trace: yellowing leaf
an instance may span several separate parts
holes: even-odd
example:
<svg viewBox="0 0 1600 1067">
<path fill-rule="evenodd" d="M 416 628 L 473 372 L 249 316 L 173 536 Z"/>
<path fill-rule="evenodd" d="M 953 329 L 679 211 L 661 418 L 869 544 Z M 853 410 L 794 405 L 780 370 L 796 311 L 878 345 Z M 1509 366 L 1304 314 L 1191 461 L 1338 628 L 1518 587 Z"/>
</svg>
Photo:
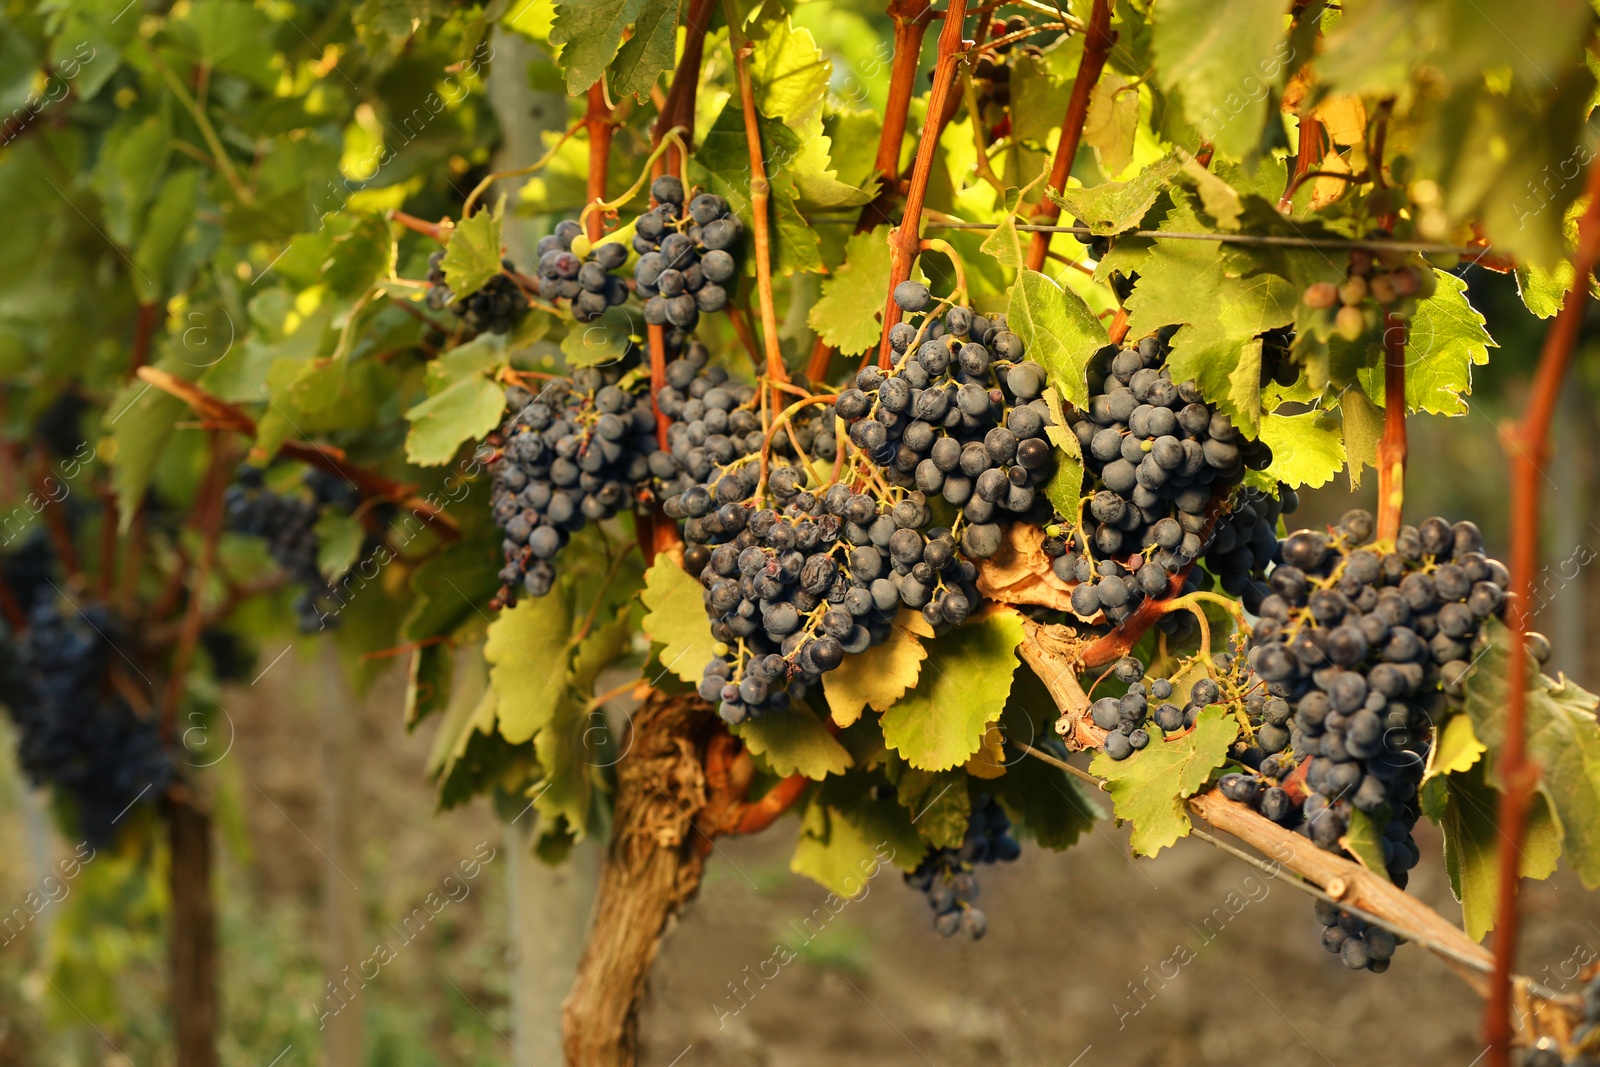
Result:
<svg viewBox="0 0 1600 1067">
<path fill-rule="evenodd" d="M 1017 663 L 1016 650 L 1023 638 L 1021 616 L 1009 609 L 993 611 L 932 641 L 919 685 L 885 713 L 880 721 L 886 746 L 898 752 L 912 767 L 928 770 L 943 770 L 961 765 L 979 750 L 990 724 L 997 721 L 1005 704 Z"/>
<path fill-rule="evenodd" d="M 1119 763 L 1103 753 L 1096 755 L 1089 770 L 1107 781 L 1117 817 L 1132 823 L 1131 845 L 1136 853 L 1150 856 L 1188 834 L 1191 824 L 1183 801 L 1204 786 L 1213 771 L 1225 762 L 1229 747 L 1238 734 L 1238 721 L 1226 707 L 1215 705 L 1203 709 L 1193 730 L 1175 740 L 1156 742 Z"/>
<path fill-rule="evenodd" d="M 898 858 L 894 847 L 882 837 L 867 833 L 837 812 L 824 807 L 820 802 L 814 800 L 805 814 L 802 829 L 790 865 L 790 871 L 811 878 L 840 897 L 848 899 L 857 897 L 866 891 L 869 881 L 881 873 Z"/>
<path fill-rule="evenodd" d="M 792 707 L 784 712 L 771 712 L 748 719 L 733 730 L 753 755 L 763 757 L 774 773 L 784 777 L 798 773 L 819 782 L 830 775 L 841 774 L 853 764 L 849 753 L 813 713 L 802 707 Z"/>
<path fill-rule="evenodd" d="M 1259 438 L 1273 449 L 1273 462 L 1267 471 L 1268 475 L 1292 486 L 1318 487 L 1327 483 L 1343 468 L 1345 457 L 1342 427 L 1335 420 L 1317 410 L 1291 415 L 1269 413 L 1261 416 Z"/>
<path fill-rule="evenodd" d="M 1138 88 L 1128 78 L 1108 70 L 1103 73 L 1092 89 L 1088 113 L 1083 132 L 1083 142 L 1095 149 L 1102 170 L 1113 178 L 1127 168 L 1132 161 L 1140 107 Z"/>
<path fill-rule="evenodd" d="M 1436 739 L 1425 781 L 1441 775 L 1457 774 L 1465 771 L 1476 764 L 1487 748 L 1475 735 L 1470 715 L 1458 714 L 1450 717 Z"/>
<path fill-rule="evenodd" d="M 713 642 L 700 583 L 667 556 L 661 555 L 645 575 L 645 588 L 641 596 L 647 612 L 641 623 L 643 630 L 660 649 L 660 660 L 663 669 L 692 685 L 698 684 L 713 653 Z"/>
<path fill-rule="evenodd" d="M 963 769 L 973 777 L 990 780 L 1001 777 L 1006 771 L 1003 734 L 997 725 L 991 724 L 985 734 L 982 745 L 977 754 L 967 761 Z"/>
<path fill-rule="evenodd" d="M 902 608 L 898 614 L 889 637 L 883 644 L 870 647 L 859 655 L 846 657 L 839 667 L 822 675 L 822 685 L 834 722 L 841 727 L 848 727 L 857 721 L 868 704 L 876 711 L 886 711 L 917 683 L 923 660 L 928 656 L 920 639 L 933 637 L 933 630 L 920 613 Z"/>
<path fill-rule="evenodd" d="M 514 608 L 506 609 L 488 628 L 484 657 L 491 666 L 490 678 L 499 702 L 499 731 L 507 742 L 518 745 L 533 738 L 550 720 L 565 694 L 570 651 L 571 619 L 567 603 L 558 591 L 546 596 L 524 598 Z"/>
</svg>

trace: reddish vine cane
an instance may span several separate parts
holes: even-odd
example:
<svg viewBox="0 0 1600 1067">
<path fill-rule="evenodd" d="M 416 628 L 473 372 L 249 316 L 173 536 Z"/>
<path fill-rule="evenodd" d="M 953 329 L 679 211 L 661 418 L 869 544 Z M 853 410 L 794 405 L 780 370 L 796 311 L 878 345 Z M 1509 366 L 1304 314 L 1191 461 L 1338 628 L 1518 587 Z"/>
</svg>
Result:
<svg viewBox="0 0 1600 1067">
<path fill-rule="evenodd" d="M 1571 258 L 1574 279 L 1543 342 L 1533 387 L 1523 418 L 1505 429 L 1503 440 L 1511 460 L 1511 545 L 1509 602 L 1507 616 L 1510 632 L 1506 737 L 1500 763 L 1502 792 L 1497 822 L 1499 836 L 1495 960 L 1484 1025 L 1491 1067 L 1510 1067 L 1513 999 L 1512 976 L 1518 940 L 1518 877 L 1527 821 L 1540 769 L 1528 760 L 1526 744 L 1526 710 L 1527 632 L 1531 623 L 1530 594 L 1537 561 L 1544 466 L 1554 412 L 1580 329 L 1594 269 L 1600 257 L 1600 163 L 1590 168 L 1585 194 L 1589 203 L 1579 223 L 1578 242 Z"/>
<path fill-rule="evenodd" d="M 899 227 L 890 233 L 891 273 L 883 318 L 879 355 L 880 366 L 886 369 L 891 365 L 890 328 L 900 319 L 893 295 L 894 288 L 910 277 L 912 265 L 920 246 L 920 223 L 937 142 L 933 136 L 920 139 L 906 198 L 905 211 Z M 936 65 L 928 105 L 928 115 L 935 116 L 942 114 L 953 83 L 956 66 L 966 47 L 962 34 L 967 0 L 951 0 L 938 41 Z"/>
<path fill-rule="evenodd" d="M 1109 0 L 1094 0 L 1081 59 L 1069 100 L 1049 178 L 1049 188 L 1058 193 L 1064 191 L 1087 119 L 1092 91 L 1102 72 L 1116 39 L 1116 34 L 1111 29 L 1111 6 Z M 1049 250 L 1052 233 L 1034 231 L 1026 261 L 1027 269 L 1041 271 Z M 1047 196 L 1040 203 L 1034 218 L 1035 223 L 1054 225 L 1059 218 L 1060 207 Z"/>
</svg>

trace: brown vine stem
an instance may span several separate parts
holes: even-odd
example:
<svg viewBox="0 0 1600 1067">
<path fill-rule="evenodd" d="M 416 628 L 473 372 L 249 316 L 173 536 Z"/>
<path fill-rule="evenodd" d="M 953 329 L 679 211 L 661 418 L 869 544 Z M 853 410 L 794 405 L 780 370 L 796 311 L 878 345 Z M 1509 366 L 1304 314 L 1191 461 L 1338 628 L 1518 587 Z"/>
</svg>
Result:
<svg viewBox="0 0 1600 1067">
<path fill-rule="evenodd" d="M 1094 0 L 1082 55 L 1063 121 L 1060 138 L 1051 166 L 1049 188 L 1059 193 L 1064 191 L 1086 122 L 1092 91 L 1102 72 L 1117 37 L 1111 29 L 1111 0 Z M 1041 271 L 1051 240 L 1049 233 L 1036 232 L 1031 241 L 1026 262 L 1028 270 Z M 1060 208 L 1047 196 L 1040 202 L 1035 220 L 1053 224 L 1059 217 Z"/>
<path fill-rule="evenodd" d="M 1377 538 L 1391 542 L 1400 530 L 1404 490 L 1404 479 L 1408 450 L 1406 428 L 1406 347 L 1408 336 L 1408 323 L 1406 319 L 1386 313 L 1384 321 L 1385 383 L 1385 421 L 1383 434 L 1378 447 L 1378 493 Z"/>
<path fill-rule="evenodd" d="M 920 248 L 922 212 L 937 144 L 936 136 L 920 137 L 907 192 L 904 214 L 899 226 L 890 233 L 891 272 L 883 317 L 879 356 L 880 366 L 886 369 L 891 365 L 890 329 L 899 319 L 898 308 L 893 297 L 894 288 L 909 278 L 914 260 Z M 933 118 L 944 114 L 957 65 L 966 46 L 962 36 L 967 0 L 950 0 L 937 45 L 937 59 L 928 104 L 928 115 Z"/>
<path fill-rule="evenodd" d="M 587 105 L 583 123 L 588 135 L 589 157 L 587 184 L 588 204 L 592 205 L 605 202 L 609 165 L 609 158 L 613 129 L 610 106 L 607 100 L 603 76 L 588 89 Z M 586 224 L 586 233 L 591 242 L 598 241 L 603 235 L 603 220 L 601 212 L 590 212 Z"/>
<path fill-rule="evenodd" d="M 178 716 L 186 684 L 188 669 L 201 634 L 204 617 L 204 594 L 215 562 L 224 511 L 223 503 L 230 472 L 230 456 L 220 431 L 208 431 L 209 462 L 198 492 L 191 521 L 201 541 L 200 554 L 190 578 L 187 602 L 171 664 L 166 699 L 162 712 L 161 731 L 164 742 L 170 745 L 174 741 Z"/>
<path fill-rule="evenodd" d="M 444 241 L 444 228 L 439 224 L 428 221 L 398 210 L 391 210 L 388 215 L 391 220 L 414 232 L 421 234 L 441 243 Z"/>
<path fill-rule="evenodd" d="M 1290 209 L 1292 199 L 1301 184 L 1314 174 L 1320 175 L 1330 175 L 1334 172 L 1317 172 L 1313 169 L 1323 156 L 1324 148 L 1322 123 L 1311 114 L 1309 107 L 1300 117 L 1294 170 L 1278 204 L 1279 211 L 1287 213 Z"/>
<path fill-rule="evenodd" d="M 772 242 L 769 213 L 770 188 L 760 135 L 759 122 L 749 67 L 752 46 L 741 30 L 741 21 L 733 0 L 724 0 L 736 70 L 750 160 L 750 190 L 758 295 L 765 355 L 765 374 L 771 380 L 788 381 L 779 344 L 772 276 Z"/>
<path fill-rule="evenodd" d="M 420 520 L 434 526 L 440 536 L 452 541 L 461 535 L 457 523 L 437 506 L 412 494 L 415 487 L 399 483 L 349 462 L 342 450 L 329 445 L 291 440 L 281 446 L 282 454 L 344 478 L 356 486 L 364 496 L 379 496 L 408 509 Z M 147 366 L 139 369 L 136 376 L 157 388 L 183 400 L 207 423 L 207 429 L 228 430 L 255 437 L 256 422 L 239 407 L 224 401 L 191 382 L 154 367 Z"/>
<path fill-rule="evenodd" d="M 1526 710 L 1527 632 L 1531 622 L 1530 593 L 1537 563 L 1544 466 L 1555 408 L 1582 324 L 1591 277 L 1600 256 L 1600 164 L 1591 165 L 1586 188 L 1587 207 L 1579 222 L 1578 239 L 1572 257 L 1573 281 L 1544 340 L 1530 398 L 1521 420 L 1506 429 L 1503 440 L 1511 460 L 1511 552 L 1508 621 L 1510 632 L 1506 737 L 1500 763 L 1502 792 L 1497 822 L 1499 837 L 1495 965 L 1484 1025 L 1491 1067 L 1509 1067 L 1512 1029 L 1512 976 L 1518 936 L 1518 876 L 1527 820 L 1540 770 L 1528 760 L 1526 746 Z"/>
<path fill-rule="evenodd" d="M 881 185 L 878 195 L 862 209 L 855 232 L 865 232 L 892 221 L 892 207 L 898 196 L 896 182 L 900 169 L 900 157 L 918 70 L 919 57 L 926 31 L 934 17 L 929 0 L 890 0 L 887 11 L 893 22 L 893 45 L 889 86 L 875 165 L 875 170 Z"/>
<path fill-rule="evenodd" d="M 684 43 L 665 102 L 652 129 L 652 139 L 658 144 L 666 131 L 676 126 L 685 128 L 685 145 L 693 146 L 698 84 L 703 61 L 705 36 L 716 0 L 690 0 L 686 14 Z M 684 164 L 684 152 L 673 146 L 666 159 L 665 171 L 679 174 Z"/>
</svg>

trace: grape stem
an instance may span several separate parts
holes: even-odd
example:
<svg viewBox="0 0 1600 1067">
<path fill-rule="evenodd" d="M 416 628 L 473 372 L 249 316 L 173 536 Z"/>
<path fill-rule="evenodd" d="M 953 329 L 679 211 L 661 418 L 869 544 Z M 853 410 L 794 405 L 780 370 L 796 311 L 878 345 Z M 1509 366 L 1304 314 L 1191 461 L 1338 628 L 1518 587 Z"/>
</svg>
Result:
<svg viewBox="0 0 1600 1067">
<path fill-rule="evenodd" d="M 1378 449 L 1378 508 L 1376 538 L 1392 544 L 1400 528 L 1404 489 L 1404 476 L 1408 450 L 1406 428 L 1406 347 L 1408 331 L 1407 320 L 1393 314 L 1385 313 L 1384 348 L 1385 357 L 1384 392 L 1385 423 Z"/>
<path fill-rule="evenodd" d="M 605 79 L 604 74 L 589 88 L 585 113 L 582 122 L 588 134 L 589 162 L 586 185 L 588 204 L 580 216 L 580 223 L 585 223 L 585 233 L 591 242 L 599 241 L 603 233 L 602 217 L 591 213 L 591 206 L 604 200 L 609 174 L 609 154 L 614 127 L 611 120 L 611 107 L 605 91 Z"/>
<path fill-rule="evenodd" d="M 684 23 L 685 33 L 682 52 L 674 71 L 672 82 L 651 132 L 658 145 L 669 128 L 677 127 L 684 131 L 685 146 L 674 145 L 667 157 L 666 169 L 678 173 L 681 179 L 687 163 L 688 144 L 693 142 L 696 98 L 703 59 L 705 37 L 715 0 L 691 0 Z"/>
<path fill-rule="evenodd" d="M 919 241 L 919 251 L 936 251 L 942 253 L 951 263 L 956 276 L 957 286 L 946 302 L 964 303 L 969 299 L 964 264 L 955 248 L 948 242 L 942 239 L 932 238 Z"/>
<path fill-rule="evenodd" d="M 1111 27 L 1111 0 L 1094 0 L 1081 58 L 1062 125 L 1060 139 L 1051 165 L 1049 188 L 1058 194 L 1064 191 L 1086 124 L 1092 92 L 1102 72 L 1116 39 Z M 1052 236 L 1047 232 L 1034 232 L 1026 260 L 1027 270 L 1042 270 Z M 1034 221 L 1052 224 L 1059 218 L 1060 208 L 1047 194 L 1039 203 Z"/>
<path fill-rule="evenodd" d="M 1499 840 L 1494 969 L 1484 1020 L 1490 1067 L 1509 1067 L 1513 1019 L 1513 969 L 1518 941 L 1518 883 L 1523 842 L 1540 768 L 1528 760 L 1526 738 L 1527 633 L 1531 622 L 1530 593 L 1538 559 L 1544 465 L 1554 413 L 1585 315 L 1590 278 L 1600 258 L 1600 164 L 1591 164 L 1585 192 L 1588 205 L 1578 224 L 1578 238 L 1571 256 L 1574 280 L 1565 293 L 1562 305 L 1544 339 L 1532 390 L 1522 419 L 1505 430 L 1502 440 L 1511 462 L 1511 560 L 1506 619 L 1510 632 L 1506 731 L 1500 762 L 1502 791 L 1497 821 Z"/>
<path fill-rule="evenodd" d="M 895 288 L 910 277 L 913 262 L 920 248 L 922 213 L 938 140 L 931 132 L 920 138 L 907 189 L 904 214 L 898 228 L 889 234 L 891 269 L 882 326 L 879 354 L 879 366 L 886 371 L 891 365 L 890 329 L 900 319 L 893 295 Z M 932 119 L 944 116 L 956 69 L 966 46 L 962 33 L 967 0 L 950 0 L 938 41 L 937 58 L 926 112 Z"/>
</svg>

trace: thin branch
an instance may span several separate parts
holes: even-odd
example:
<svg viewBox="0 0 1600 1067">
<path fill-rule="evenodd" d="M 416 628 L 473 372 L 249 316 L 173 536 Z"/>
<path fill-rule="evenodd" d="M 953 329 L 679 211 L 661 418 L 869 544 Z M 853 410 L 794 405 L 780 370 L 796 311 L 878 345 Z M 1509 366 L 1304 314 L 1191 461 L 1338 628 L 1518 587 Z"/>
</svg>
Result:
<svg viewBox="0 0 1600 1067">
<path fill-rule="evenodd" d="M 1079 66 L 1070 96 L 1049 178 L 1049 188 L 1057 193 L 1064 192 L 1088 116 L 1090 98 L 1116 40 L 1116 35 L 1111 29 L 1111 0 L 1094 0 Z M 1050 243 L 1050 233 L 1035 231 L 1025 264 L 1029 270 L 1041 271 Z M 1047 194 L 1041 201 L 1035 217 L 1045 223 L 1054 223 L 1059 216 L 1060 208 Z"/>
<path fill-rule="evenodd" d="M 888 368 L 891 360 L 890 330 L 899 319 L 898 307 L 893 298 L 894 288 L 908 279 L 920 245 L 922 212 L 937 144 L 937 136 L 923 136 L 919 141 L 907 192 L 904 214 L 898 229 L 890 233 L 891 272 L 883 317 L 879 356 L 880 366 Z M 950 0 L 937 45 L 937 57 L 927 109 L 930 120 L 943 115 L 964 46 L 962 35 L 967 0 Z"/>
<path fill-rule="evenodd" d="M 742 806 L 738 821 L 733 832 L 739 834 L 754 834 L 766 829 L 799 800 L 810 780 L 799 774 L 783 779 L 759 799 Z"/>
<path fill-rule="evenodd" d="M 145 51 L 170 90 L 194 120 L 218 166 L 240 201 L 247 205 L 253 203 L 253 195 L 234 166 L 209 118 L 170 68 L 160 56 L 156 48 L 145 42 Z"/>
<path fill-rule="evenodd" d="M 1530 592 L 1538 560 L 1543 474 L 1554 413 L 1584 318 L 1592 274 L 1600 255 L 1600 163 L 1591 165 L 1585 193 L 1589 204 L 1579 222 L 1577 245 L 1571 257 L 1574 279 L 1544 340 L 1530 398 L 1522 419 L 1506 431 L 1504 442 L 1511 459 L 1511 561 L 1507 619 L 1511 636 L 1507 668 L 1508 688 L 1506 735 L 1500 761 L 1502 793 L 1497 822 L 1499 837 L 1495 967 L 1489 1000 L 1485 1010 L 1485 1039 L 1489 1045 L 1491 1067 L 1509 1067 L 1512 1026 L 1512 975 L 1518 939 L 1517 895 L 1522 846 L 1540 768 L 1528 760 L 1526 741 L 1526 678 L 1528 658 L 1526 635 L 1531 622 Z"/>
<path fill-rule="evenodd" d="M 652 129 L 652 138 L 658 145 L 666 131 L 674 127 L 683 127 L 685 131 L 685 150 L 674 147 L 667 157 L 665 170 L 675 173 L 682 171 L 686 149 L 693 145 L 697 94 L 703 59 L 705 37 L 716 0 L 690 0 L 686 16 L 684 43 L 665 102 Z"/>
<path fill-rule="evenodd" d="M 469 217 L 476 202 L 496 181 L 506 178 L 527 175 L 541 169 L 553 160 L 563 146 L 578 130 L 584 128 L 585 122 L 580 120 L 567 128 L 556 142 L 535 162 L 526 166 L 492 173 L 484 177 L 471 192 L 464 203 L 461 214 L 464 220 Z"/>
</svg>

